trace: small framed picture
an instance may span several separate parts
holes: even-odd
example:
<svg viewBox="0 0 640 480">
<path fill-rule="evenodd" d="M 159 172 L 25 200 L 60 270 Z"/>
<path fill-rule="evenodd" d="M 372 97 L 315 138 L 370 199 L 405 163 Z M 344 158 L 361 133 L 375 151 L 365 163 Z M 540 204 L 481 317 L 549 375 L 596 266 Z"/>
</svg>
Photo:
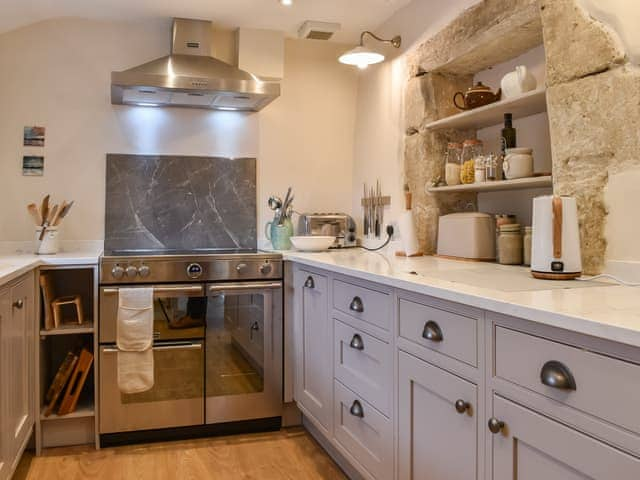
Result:
<svg viewBox="0 0 640 480">
<path fill-rule="evenodd" d="M 23 176 L 43 176 L 44 166 L 44 156 L 28 156 L 24 155 L 22 162 L 22 168 Z"/>
<path fill-rule="evenodd" d="M 31 126 L 24 126 L 23 143 L 24 146 L 32 146 L 43 147 L 45 142 L 45 127 Z"/>
</svg>

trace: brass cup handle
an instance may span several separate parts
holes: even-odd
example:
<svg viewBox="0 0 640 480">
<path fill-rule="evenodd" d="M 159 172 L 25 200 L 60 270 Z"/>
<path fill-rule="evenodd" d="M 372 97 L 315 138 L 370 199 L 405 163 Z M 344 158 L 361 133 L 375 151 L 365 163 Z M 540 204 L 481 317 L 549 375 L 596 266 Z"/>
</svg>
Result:
<svg viewBox="0 0 640 480">
<path fill-rule="evenodd" d="M 441 329 L 437 323 L 430 320 L 425 323 L 422 334 L 422 337 L 431 341 L 436 342 L 441 342 L 443 339 L 443 333 Z"/>
<path fill-rule="evenodd" d="M 488 427 L 491 433 L 496 434 L 500 433 L 503 429 L 505 427 L 505 423 L 504 422 L 499 420 L 494 417 L 491 417 L 488 422 Z"/>
<path fill-rule="evenodd" d="M 576 382 L 570 370 L 560 362 L 553 360 L 545 363 L 542 368 L 540 374 L 540 379 L 543 384 L 547 386 L 561 390 L 570 390 L 568 391 L 576 390 Z"/>
<path fill-rule="evenodd" d="M 363 408 L 361 404 L 358 400 L 354 400 L 350 408 L 350 414 L 357 417 L 362 418 L 364 417 L 364 413 Z"/>
<path fill-rule="evenodd" d="M 24 303 L 23 299 L 19 299 L 13 303 L 13 307 L 17 309 L 22 309 L 24 305 Z"/>
<path fill-rule="evenodd" d="M 471 406 L 471 404 L 461 399 L 458 399 L 455 403 L 454 405 L 456 410 L 459 414 L 463 414 L 469 410 L 470 410 Z"/>
<path fill-rule="evenodd" d="M 313 279 L 310 275 L 306 280 L 304 284 L 304 287 L 312 289 L 315 287 L 315 284 Z"/>
<path fill-rule="evenodd" d="M 355 297 L 354 297 L 349 306 L 349 309 L 355 312 L 360 313 L 364 312 L 364 306 L 361 298 L 357 296 Z"/>
<path fill-rule="evenodd" d="M 364 344 L 362 338 L 359 334 L 354 334 L 349 345 L 352 348 L 360 351 L 364 350 Z"/>
</svg>

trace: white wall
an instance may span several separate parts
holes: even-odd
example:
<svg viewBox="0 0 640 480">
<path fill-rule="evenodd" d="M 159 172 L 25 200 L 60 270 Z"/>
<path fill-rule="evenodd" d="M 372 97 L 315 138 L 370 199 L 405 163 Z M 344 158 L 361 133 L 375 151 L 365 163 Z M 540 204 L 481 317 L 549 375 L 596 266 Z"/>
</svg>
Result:
<svg viewBox="0 0 640 480">
<path fill-rule="evenodd" d="M 3 200 L 0 204 L 0 240 L 25 240 L 31 238 L 33 226 L 24 206 L 50 192 L 54 200 L 74 199 L 76 204 L 64 226 L 63 237 L 67 239 L 102 239 L 104 226 L 104 200 L 105 154 L 110 152 L 240 156 L 258 156 L 258 177 L 259 233 L 272 212 L 266 209 L 266 200 L 272 192 L 282 193 L 289 184 L 296 190 L 296 210 L 351 210 L 353 137 L 357 86 L 356 72 L 334 61 L 338 54 L 347 47 L 325 42 L 287 40 L 285 48 L 285 78 L 282 83 L 282 96 L 259 114 L 181 109 L 161 109 L 110 105 L 110 71 L 125 69 L 168 53 L 170 38 L 169 25 L 167 21 L 138 23 L 92 21 L 80 19 L 57 19 L 43 22 L 0 35 L 0 97 L 3 113 L 0 117 L 0 185 Z M 21 156 L 29 152 L 44 152 L 46 174 L 42 177 L 22 177 Z M 46 144 L 44 149 L 22 147 L 22 128 L 29 125 L 46 126 Z M 231 32 L 222 32 L 220 50 L 222 59 L 229 60 Z"/>
<path fill-rule="evenodd" d="M 420 42 L 428 38 L 440 30 L 466 8 L 477 2 L 473 0 L 459 0 L 444 2 L 435 2 L 427 0 L 415 0 L 394 14 L 386 23 L 373 30 L 378 34 L 387 38 L 401 33 L 403 41 L 402 49 L 395 52 L 385 49 L 386 53 L 397 56 L 381 64 L 369 67 L 366 71 L 359 71 L 353 180 L 353 211 L 361 232 L 362 218 L 362 209 L 360 205 L 364 181 L 371 185 L 377 179 L 382 180 L 383 194 L 392 196 L 392 203 L 385 215 L 385 221 L 393 223 L 404 208 L 403 186 L 404 182 L 403 138 L 403 92 L 407 79 L 404 53 Z"/>
</svg>

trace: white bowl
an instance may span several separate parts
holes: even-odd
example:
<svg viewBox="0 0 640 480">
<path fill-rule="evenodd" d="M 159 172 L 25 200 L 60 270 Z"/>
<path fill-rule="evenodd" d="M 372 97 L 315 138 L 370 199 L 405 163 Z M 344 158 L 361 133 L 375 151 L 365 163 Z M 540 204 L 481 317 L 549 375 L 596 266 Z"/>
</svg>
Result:
<svg viewBox="0 0 640 480">
<path fill-rule="evenodd" d="M 335 236 L 292 236 L 290 239 L 292 244 L 297 250 L 311 252 L 325 251 L 331 247 L 335 240 Z"/>
</svg>

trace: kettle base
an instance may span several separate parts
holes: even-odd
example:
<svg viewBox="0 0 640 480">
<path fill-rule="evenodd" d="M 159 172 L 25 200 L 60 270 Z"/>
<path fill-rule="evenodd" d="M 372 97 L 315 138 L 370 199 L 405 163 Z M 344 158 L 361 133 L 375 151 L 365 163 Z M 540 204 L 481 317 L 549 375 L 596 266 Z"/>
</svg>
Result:
<svg viewBox="0 0 640 480">
<path fill-rule="evenodd" d="M 573 280 L 582 276 L 582 272 L 569 273 L 567 272 L 545 272 L 531 271 L 532 276 L 537 279 L 548 280 Z"/>
</svg>

